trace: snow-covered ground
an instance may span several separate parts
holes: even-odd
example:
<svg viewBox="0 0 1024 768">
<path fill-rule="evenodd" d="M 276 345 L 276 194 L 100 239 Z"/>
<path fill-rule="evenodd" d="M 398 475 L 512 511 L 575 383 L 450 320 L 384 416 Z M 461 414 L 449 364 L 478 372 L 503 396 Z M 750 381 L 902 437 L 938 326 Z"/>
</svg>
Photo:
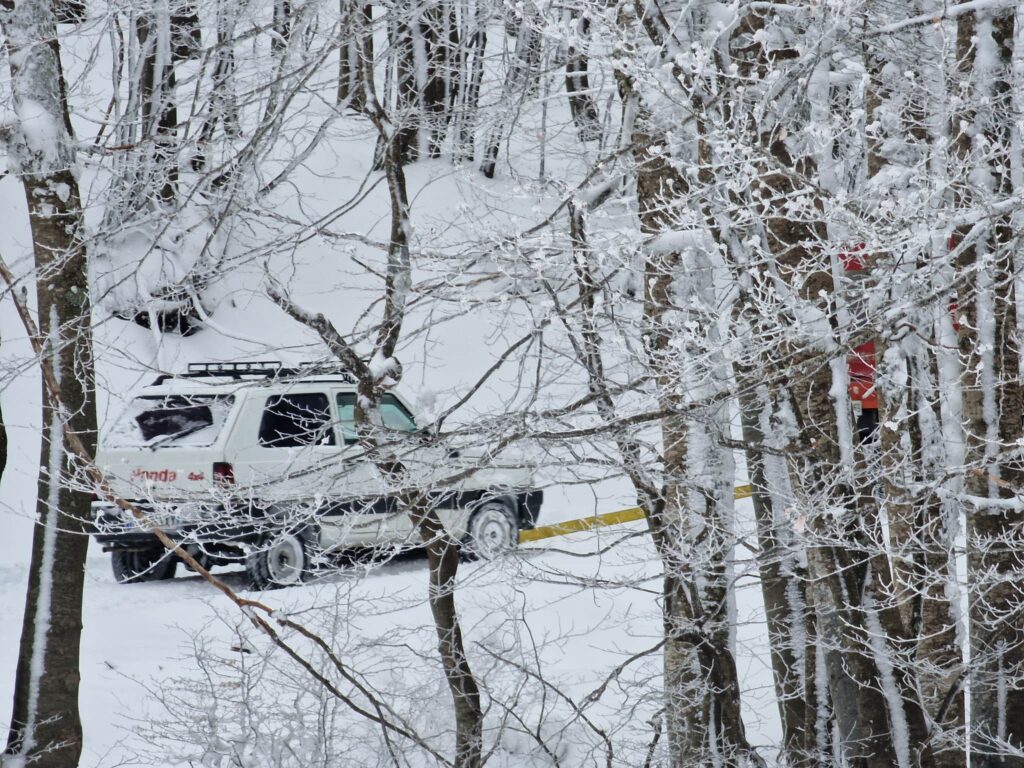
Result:
<svg viewBox="0 0 1024 768">
<path fill-rule="evenodd" d="M 296 697 L 317 687 L 294 668 L 250 679 L 242 666 L 267 652 L 267 643 L 232 605 L 196 576 L 181 569 L 172 582 L 128 586 L 113 583 L 107 556 L 94 547 L 88 560 L 82 656 L 82 710 L 86 739 L 83 766 L 188 764 L 213 747 L 202 734 L 216 720 L 223 747 L 242 729 L 232 696 L 242 687 L 252 692 L 254 711 L 271 703 L 292 714 L 291 738 L 308 747 L 316 729 L 306 716 L 294 717 Z M 461 570 L 458 598 L 472 662 L 496 702 L 518 700 L 518 714 L 534 724 L 540 719 L 550 746 L 561 745 L 564 766 L 604 764 L 604 742 L 550 690 L 544 691 L 517 672 L 515 665 L 541 672 L 551 684 L 581 702 L 630 656 L 656 647 L 659 637 L 657 562 L 641 527 L 636 524 L 539 542 L 498 564 L 466 564 Z M 448 704 L 426 601 L 426 566 L 423 557 L 407 556 L 370 570 L 360 566 L 325 575 L 313 584 L 262 594 L 262 600 L 317 628 L 327 627 L 333 646 L 357 674 L 365 675 L 416 726 L 429 733 L 448 726 Z M 649 720 L 657 709 L 660 654 L 655 652 L 632 662 L 584 713 L 595 726 L 607 730 L 617 765 L 634 765 L 653 732 Z M 775 743 L 777 727 L 756 584 L 740 579 L 738 661 L 745 692 L 745 715 L 754 743 Z M 7 564 L 0 571 L 0 723 L 9 713 L 25 567 Z M 508 721 L 494 764 L 511 766 L 551 765 L 526 757 L 537 749 L 515 721 Z M 362 719 L 342 710 L 335 727 L 351 744 L 355 734 L 368 739 L 373 732 Z M 226 573 L 225 580 L 236 589 L 245 589 L 242 572 Z M 494 704 L 487 719 L 492 730 L 503 720 L 500 705 Z M 361 765 L 365 754 L 339 760 L 335 765 Z M 258 747 L 254 735 L 245 749 Z M 207 662 L 200 667 L 196 647 Z"/>
</svg>

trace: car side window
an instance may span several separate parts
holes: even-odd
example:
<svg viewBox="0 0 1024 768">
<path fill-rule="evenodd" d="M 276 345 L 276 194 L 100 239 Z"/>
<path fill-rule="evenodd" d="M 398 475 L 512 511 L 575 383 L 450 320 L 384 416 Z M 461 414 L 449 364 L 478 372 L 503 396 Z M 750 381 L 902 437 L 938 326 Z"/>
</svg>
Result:
<svg viewBox="0 0 1024 768">
<path fill-rule="evenodd" d="M 328 398 L 324 393 L 295 393 L 268 397 L 261 421 L 258 440 L 261 446 L 270 447 L 291 447 L 335 444 Z"/>
<path fill-rule="evenodd" d="M 407 432 L 412 432 L 416 430 L 416 425 L 413 418 L 397 400 L 393 395 L 384 395 L 380 408 L 382 420 L 385 427 L 392 430 Z"/>
<path fill-rule="evenodd" d="M 393 395 L 387 394 L 382 397 L 380 409 L 383 426 L 387 429 L 395 431 L 411 432 L 416 430 L 415 420 Z M 355 443 L 358 439 L 355 427 L 355 406 L 357 394 L 353 393 L 338 393 L 337 400 L 339 419 L 345 444 Z"/>
</svg>

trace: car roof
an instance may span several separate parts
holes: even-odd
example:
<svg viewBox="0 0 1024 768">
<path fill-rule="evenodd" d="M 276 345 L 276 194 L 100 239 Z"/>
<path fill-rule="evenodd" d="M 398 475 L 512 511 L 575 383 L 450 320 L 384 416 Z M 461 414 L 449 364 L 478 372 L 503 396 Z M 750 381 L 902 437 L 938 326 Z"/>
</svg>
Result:
<svg viewBox="0 0 1024 768">
<path fill-rule="evenodd" d="M 279 360 L 250 360 L 222 362 L 199 362 L 189 363 L 185 372 L 161 374 L 138 395 L 145 397 L 165 396 L 179 394 L 229 394 L 251 389 L 285 391 L 298 385 L 326 383 L 355 390 L 357 380 L 348 370 L 331 361 L 317 361 L 303 363 L 295 367 L 287 367 Z"/>
<path fill-rule="evenodd" d="M 190 378 L 162 377 L 155 383 L 144 388 L 136 394 L 140 397 L 148 397 L 189 394 L 194 395 L 226 395 L 252 390 L 268 391 L 286 391 L 300 386 L 312 384 L 329 384 L 334 388 L 338 388 L 356 391 L 357 387 L 351 380 L 336 375 L 324 374 L 311 376 L 274 378 L 262 377 L 207 377 L 200 379 Z"/>
</svg>

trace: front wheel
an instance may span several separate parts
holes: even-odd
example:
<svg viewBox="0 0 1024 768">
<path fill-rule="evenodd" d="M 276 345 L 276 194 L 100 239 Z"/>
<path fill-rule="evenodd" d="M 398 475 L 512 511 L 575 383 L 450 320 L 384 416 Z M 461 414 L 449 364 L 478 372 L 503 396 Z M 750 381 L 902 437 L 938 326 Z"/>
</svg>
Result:
<svg viewBox="0 0 1024 768">
<path fill-rule="evenodd" d="M 301 533 L 281 531 L 273 534 L 268 534 L 246 558 L 246 571 L 253 589 L 272 589 L 301 583 L 310 571 L 310 550 L 306 536 Z"/>
<path fill-rule="evenodd" d="M 121 583 L 137 583 L 167 580 L 174 577 L 177 564 L 177 558 L 163 547 L 151 547 L 143 550 L 131 550 L 115 549 L 111 554 L 112 569 L 115 580 Z"/>
<path fill-rule="evenodd" d="M 463 543 L 463 552 L 468 559 L 476 559 L 491 560 L 517 548 L 519 538 L 519 525 L 517 517 L 501 502 L 488 502 L 473 512 L 469 522 L 467 536 Z"/>
</svg>

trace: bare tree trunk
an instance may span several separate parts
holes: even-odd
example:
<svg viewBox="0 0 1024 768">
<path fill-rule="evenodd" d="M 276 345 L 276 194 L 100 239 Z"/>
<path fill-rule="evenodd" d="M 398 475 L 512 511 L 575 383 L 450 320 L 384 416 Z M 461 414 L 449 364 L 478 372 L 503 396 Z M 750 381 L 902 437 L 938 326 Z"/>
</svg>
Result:
<svg viewBox="0 0 1024 768">
<path fill-rule="evenodd" d="M 1020 629 L 1024 622 L 1024 519 L 1016 494 L 1024 482 L 1024 461 L 1020 447 L 1024 409 L 1024 386 L 1019 377 L 1020 363 L 1011 250 L 1016 245 L 1016 233 L 999 219 L 981 222 L 973 228 L 974 244 L 965 250 L 961 266 L 973 279 L 971 298 L 958 308 L 965 318 L 959 330 L 960 355 L 964 361 L 963 412 L 967 438 L 965 489 L 971 499 L 967 509 L 968 589 L 970 619 L 971 765 L 983 768 L 1024 767 L 1024 634 Z M 986 197 L 1008 185 L 1006 148 L 1011 142 L 1010 130 L 992 103 L 1008 91 L 1015 14 L 983 10 L 958 18 L 958 58 L 964 74 L 971 79 L 975 109 L 959 117 L 961 124 L 970 128 L 959 133 L 954 149 L 972 170 L 972 184 L 963 197 L 965 202 L 987 203 Z"/>
<path fill-rule="evenodd" d="M 7 46 L 15 108 L 30 103 L 40 112 L 32 120 L 50 125 L 49 137 L 17 129 L 11 168 L 23 181 L 30 218 L 36 266 L 39 334 L 60 383 L 63 404 L 43 389 L 43 426 L 37 511 L 38 523 L 35 528 L 6 759 L 25 761 L 41 768 L 72 768 L 77 765 L 83 742 L 78 705 L 82 592 L 87 544 L 86 525 L 91 513 L 91 494 L 67 445 L 65 426 L 92 450 L 95 446 L 96 430 L 89 293 L 82 213 L 75 169 L 75 149 L 67 108 L 54 16 L 47 1 L 25 0 L 12 7 L 5 4 L 0 14 Z"/>
<path fill-rule="evenodd" d="M 227 0 L 217 0 L 216 16 L 217 43 L 206 111 L 196 141 L 196 150 L 190 163 L 195 171 L 204 171 L 207 166 L 209 149 L 218 124 L 222 124 L 225 135 L 232 138 L 237 137 L 240 132 L 239 112 L 235 90 L 234 76 L 236 67 L 234 49 L 235 15 Z"/>
<path fill-rule="evenodd" d="M 765 609 L 776 695 L 783 729 L 783 749 L 790 764 L 796 768 L 824 765 L 830 760 L 828 722 L 819 720 L 815 672 L 817 655 L 824 653 L 807 633 L 813 630 L 813 620 L 808 610 L 806 568 L 801 562 L 790 523 L 786 520 L 782 502 L 785 497 L 785 468 L 781 458 L 765 454 L 766 443 L 779 426 L 771 423 L 773 401 L 766 387 L 757 383 L 754 370 L 737 364 L 736 376 L 739 386 L 739 404 L 748 476 L 753 490 L 752 499 L 758 534 L 758 566 Z M 775 471 L 769 471 L 769 462 L 776 463 Z"/>
<path fill-rule="evenodd" d="M 8 437 L 2 411 L 0 409 L 0 480 L 2 480 L 3 474 L 6 467 L 8 456 Z"/>
<path fill-rule="evenodd" d="M 949 586 L 955 577 L 954 536 L 945 505 L 935 490 L 942 485 L 948 464 L 948 446 L 936 444 L 941 433 L 938 388 L 927 352 L 917 339 L 934 337 L 931 307 L 919 308 L 906 297 L 916 279 L 930 268 L 931 249 L 926 247 L 924 256 L 885 267 L 891 271 L 872 281 L 873 291 L 890 291 L 889 306 L 907 307 L 901 323 L 917 332 L 890 340 L 883 335 L 875 340 L 876 390 L 879 402 L 877 438 L 880 452 L 881 483 L 892 558 L 892 580 L 888 596 L 899 615 L 905 638 L 893 637 L 903 651 L 907 673 L 914 675 L 928 718 L 941 725 L 928 735 L 938 768 L 962 768 L 966 763 L 962 698 L 959 689 L 963 665 L 957 634 L 956 615 Z M 888 106 L 886 102 L 891 96 L 881 78 L 890 47 L 884 46 L 878 59 L 873 51 L 864 55 L 871 78 L 865 100 L 869 123 Z M 936 124 L 937 114 L 927 114 L 943 107 L 926 101 L 925 114 L 907 113 L 905 131 L 919 134 L 922 141 L 930 141 L 928 126 Z M 883 136 L 873 132 L 866 141 L 868 178 L 875 178 L 888 164 L 881 147 Z M 944 67 L 937 47 L 923 79 L 928 94 Z M 863 252 L 860 280 L 871 279 L 873 257 Z"/>
<path fill-rule="evenodd" d="M 486 3 L 480 0 L 473 3 L 474 11 L 470 13 L 471 0 L 462 0 L 460 17 L 463 29 L 461 35 L 462 43 L 459 47 L 459 81 L 456 96 L 454 142 L 453 155 L 456 160 L 473 161 L 475 152 L 475 133 L 478 122 L 479 100 L 484 71 L 484 58 L 487 42 L 487 26 L 488 16 Z"/>
<path fill-rule="evenodd" d="M 365 97 L 362 84 L 368 67 L 372 72 L 374 51 L 373 38 L 373 6 L 369 3 L 341 0 L 342 24 L 344 38 L 339 47 L 339 74 L 337 100 L 339 104 L 345 104 L 354 111 L 362 111 L 365 105 Z M 354 41 L 358 35 L 362 41 L 361 46 Z"/>
<path fill-rule="evenodd" d="M 967 309 L 967 323 L 961 335 L 961 352 L 967 357 L 964 414 L 968 425 L 970 466 L 974 467 L 967 479 L 966 489 L 976 501 L 968 516 L 971 664 L 971 737 L 972 765 L 987 767 L 1024 765 L 1024 758 L 1009 755 L 1024 746 L 1024 683 L 1020 682 L 1024 664 L 1024 559 L 1024 515 L 1016 507 L 999 505 L 999 501 L 1016 500 L 1015 491 L 1024 485 L 1024 474 L 1018 444 L 1024 412 L 1024 394 L 1018 379 L 1008 373 L 1018 367 L 1014 322 L 1008 309 L 1011 299 L 1006 288 L 1010 267 L 1007 258 L 995 258 L 981 246 L 977 268 L 979 286 L 973 308 Z"/>
<path fill-rule="evenodd" d="M 601 126 L 600 115 L 596 100 L 590 92 L 589 69 L 589 62 L 585 47 L 585 41 L 589 33 L 589 18 L 585 17 L 573 19 L 576 33 L 570 36 L 579 40 L 578 44 L 569 43 L 568 48 L 566 66 L 566 88 L 571 113 L 581 142 L 597 141 L 601 136 Z"/>
<path fill-rule="evenodd" d="M 392 7 L 389 23 L 390 41 L 395 64 L 395 106 L 393 112 L 396 124 L 395 141 L 398 146 L 398 155 L 402 164 L 414 162 L 419 156 L 419 134 L 421 126 L 421 112 L 416 69 L 416 53 L 412 27 L 417 23 L 412 4 L 407 0 Z M 383 160 L 389 149 L 378 144 L 378 156 Z M 382 136 L 378 142 L 386 141 Z"/>
<path fill-rule="evenodd" d="M 448 110 L 448 88 L 450 81 L 448 74 L 454 52 L 446 31 L 450 24 L 449 8 L 446 3 L 437 2 L 427 5 L 420 13 L 415 27 L 414 54 L 417 61 L 417 92 L 419 96 L 420 124 L 423 135 L 420 140 L 425 141 L 428 156 L 434 158 L 440 156 L 446 126 Z"/>
<path fill-rule="evenodd" d="M 271 45 L 272 51 L 279 56 L 286 50 L 290 40 L 293 23 L 293 10 L 291 0 L 273 0 L 273 11 Z"/>
<path fill-rule="evenodd" d="M 381 438 L 378 432 L 380 400 L 384 390 L 384 377 L 397 382 L 401 376 L 400 366 L 394 356 L 402 331 L 412 278 L 412 266 L 409 243 L 409 206 L 401 143 L 387 114 L 377 100 L 370 72 L 365 71 L 363 86 L 366 97 L 366 113 L 377 129 L 384 154 L 382 162 L 390 197 L 391 223 L 382 317 L 374 345 L 373 358 L 391 362 L 387 370 L 375 373 L 323 315 L 312 316 L 296 307 L 278 291 L 272 290 L 271 297 L 295 318 L 315 330 L 331 351 L 357 378 L 359 396 L 355 410 L 356 428 L 362 446 L 384 476 L 400 487 L 406 484 L 407 470 L 400 459 L 387 448 L 389 440 Z M 468 660 L 454 597 L 459 558 L 459 544 L 448 534 L 427 496 L 431 488 L 407 493 L 400 497 L 403 509 L 410 517 L 427 549 L 430 575 L 428 594 L 438 640 L 439 653 L 453 703 L 456 733 L 454 768 L 480 768 L 483 759 L 482 742 L 483 718 L 479 687 Z"/>
<path fill-rule="evenodd" d="M 169 58 L 161 49 L 162 41 L 171 40 L 171 20 L 169 16 L 151 12 L 141 14 L 137 19 L 136 28 L 142 59 L 140 71 L 139 100 L 141 111 L 141 139 L 145 145 L 139 159 L 143 185 L 147 197 L 151 195 L 162 203 L 169 203 L 176 197 L 178 176 L 177 159 L 178 140 L 177 133 L 177 112 L 175 94 L 176 82 L 173 56 Z"/>
<path fill-rule="evenodd" d="M 0 481 L 2 481 L 3 474 L 8 460 L 8 436 L 3 416 L 2 409 L 0 409 Z"/>
<path fill-rule="evenodd" d="M 415 503 L 409 506 L 409 513 L 426 547 L 430 574 L 429 602 L 438 638 L 438 650 L 453 699 L 456 725 L 456 751 L 454 765 L 458 768 L 479 768 L 482 764 L 482 738 L 483 716 L 479 687 L 468 661 L 455 602 L 456 577 L 459 564 L 459 546 L 445 530 L 434 510 L 427 504 Z"/>
<path fill-rule="evenodd" d="M 53 9 L 57 23 L 76 24 L 86 21 L 87 15 L 87 5 L 85 0 L 54 0 Z"/>
<path fill-rule="evenodd" d="M 485 148 L 480 170 L 486 178 L 493 178 L 496 171 L 496 163 L 501 143 L 511 129 L 516 100 L 520 99 L 532 82 L 540 62 L 542 42 L 540 26 L 540 14 L 529 0 L 523 4 L 521 22 L 519 26 L 512 60 L 506 78 L 496 121 L 492 127 Z"/>
<path fill-rule="evenodd" d="M 200 58 L 202 51 L 202 37 L 200 21 L 194 0 L 178 0 L 172 7 L 170 13 L 170 44 L 172 57 L 176 61 L 194 60 Z"/>
<path fill-rule="evenodd" d="M 854 765 L 888 767 L 906 760 L 919 760 L 921 765 L 933 765 L 927 725 L 907 663 L 904 627 L 886 599 L 890 571 L 886 556 L 877 552 L 873 541 L 880 541 L 877 509 L 872 494 L 835 479 L 864 476 L 855 450 L 847 389 L 845 356 L 822 361 L 820 352 L 800 350 L 797 358 L 811 371 L 792 385 L 792 404 L 801 429 L 800 442 L 811 451 L 794 464 L 793 482 L 806 502 L 818 508 L 842 510 L 841 516 L 831 520 L 815 515 L 809 525 L 815 540 L 808 555 L 809 575 L 815 583 L 815 611 L 819 618 L 818 636 L 833 644 L 826 650 L 832 693 L 836 721 L 847 757 Z M 808 243 L 828 241 L 815 222 L 797 222 L 768 205 L 764 212 L 766 235 L 781 267 L 803 277 L 802 285 L 793 289 L 809 305 L 818 305 L 822 296 L 836 292 L 831 275 L 823 271 L 807 272 Z M 795 160 L 782 140 L 769 134 L 760 138 L 781 167 L 793 169 L 795 176 L 816 177 L 810 158 Z M 766 170 L 761 180 L 773 194 L 764 198 L 780 200 L 793 191 L 791 176 Z M 856 715 L 851 711 L 843 681 L 850 676 L 856 681 Z M 827 320 L 835 333 L 836 318 L 830 314 Z"/>
<path fill-rule="evenodd" d="M 732 546 L 729 515 L 732 503 L 733 467 L 722 444 L 726 429 L 722 404 L 712 401 L 697 404 L 705 431 L 699 451 L 689 455 L 690 431 L 687 399 L 696 382 L 687 380 L 682 359 L 688 353 L 679 348 L 684 318 L 677 308 L 679 291 L 691 292 L 695 301 L 709 301 L 714 264 L 701 261 L 688 277 L 680 252 L 653 247 L 645 262 L 644 345 L 647 361 L 658 384 L 662 408 L 678 414 L 662 418 L 662 458 L 665 480 L 659 501 L 649 512 L 648 521 L 664 570 L 663 618 L 665 635 L 664 665 L 666 739 L 672 768 L 718 760 L 724 767 L 762 763 L 746 739 L 729 623 L 728 569 Z M 641 106 L 632 138 L 636 167 L 636 186 L 641 230 L 655 236 L 671 226 L 674 201 L 684 199 L 687 183 L 668 161 L 662 136 L 648 132 L 651 117 Z M 722 376 L 721 362 L 712 354 L 700 380 L 719 381 Z M 705 315 L 688 318 L 701 326 L 712 341 L 715 337 L 712 320 Z M 708 480 L 699 484 L 693 478 L 700 476 Z"/>
</svg>

